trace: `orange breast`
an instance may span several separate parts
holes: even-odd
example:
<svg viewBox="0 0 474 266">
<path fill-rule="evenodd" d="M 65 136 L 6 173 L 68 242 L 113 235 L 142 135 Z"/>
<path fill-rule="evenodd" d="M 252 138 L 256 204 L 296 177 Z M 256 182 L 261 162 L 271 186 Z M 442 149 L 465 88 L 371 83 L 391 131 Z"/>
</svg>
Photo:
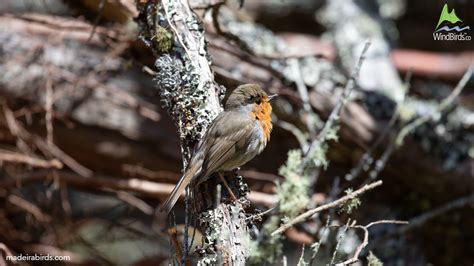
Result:
<svg viewBox="0 0 474 266">
<path fill-rule="evenodd" d="M 263 130 L 264 134 L 264 138 L 265 144 L 270 138 L 270 134 L 272 130 L 272 122 L 271 118 L 272 108 L 270 104 L 266 101 L 264 101 L 264 102 L 258 105 L 256 103 L 253 112 L 253 116 L 259 123 Z"/>
</svg>

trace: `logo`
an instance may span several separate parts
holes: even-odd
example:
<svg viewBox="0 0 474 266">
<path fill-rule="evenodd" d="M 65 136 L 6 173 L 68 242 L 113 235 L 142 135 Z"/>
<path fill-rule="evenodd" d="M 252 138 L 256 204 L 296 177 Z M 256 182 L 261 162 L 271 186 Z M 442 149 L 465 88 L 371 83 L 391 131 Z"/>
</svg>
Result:
<svg viewBox="0 0 474 266">
<path fill-rule="evenodd" d="M 434 32 L 433 33 L 433 39 L 443 41 L 470 41 L 471 37 L 469 33 L 470 29 L 470 26 L 464 25 L 463 21 L 456 15 L 454 7 L 450 13 L 448 4 L 445 4 L 442 10 L 437 24 Z"/>
</svg>

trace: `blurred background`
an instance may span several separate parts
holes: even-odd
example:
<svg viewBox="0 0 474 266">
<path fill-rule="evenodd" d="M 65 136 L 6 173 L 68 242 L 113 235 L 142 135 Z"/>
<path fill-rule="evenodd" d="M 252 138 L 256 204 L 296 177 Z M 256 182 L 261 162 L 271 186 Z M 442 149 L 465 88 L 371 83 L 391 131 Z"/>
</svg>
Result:
<svg viewBox="0 0 474 266">
<path fill-rule="evenodd" d="M 349 218 L 361 225 L 384 219 L 407 220 L 409 225 L 384 224 L 371 227 L 369 241 L 359 257 L 362 265 L 379 260 L 386 265 L 473 265 L 474 254 L 474 79 L 468 75 L 461 86 L 456 87 L 474 60 L 474 41 L 437 41 L 432 37 L 445 3 L 462 20 L 458 25 L 471 27 L 465 34 L 474 36 L 474 2 L 466 0 L 414 0 L 265 0 L 226 1 L 213 16 L 214 5 L 221 1 L 189 0 L 189 4 L 202 23 L 216 81 L 227 89 L 227 94 L 242 83 L 258 83 L 269 93 L 281 95 L 274 104 L 275 123 L 271 141 L 263 153 L 241 168 L 240 172 L 250 189 L 251 213 L 272 208 L 289 193 L 305 196 L 294 203 L 300 212 L 332 201 L 344 195 L 346 190 L 380 179 L 383 185 L 363 195 L 353 211 L 335 209 L 320 214 L 288 230 L 272 245 L 266 237 L 255 239 L 257 247 L 248 262 L 257 265 L 296 265 L 302 258 L 311 265 L 328 265 L 333 255 L 341 260 L 352 256 L 364 238 L 359 230 L 343 230 Z M 137 3 L 126 0 L 1 0 L 0 7 L 0 249 L 1 255 L 34 254 L 68 255 L 72 260 L 60 263 L 82 265 L 165 265 L 169 263 L 172 246 L 167 228 L 176 225 L 179 240 L 184 221 L 184 205 L 179 201 L 172 221 L 154 211 L 180 178 L 183 166 L 179 138 L 173 119 L 165 110 L 159 88 L 153 78 L 161 69 L 154 64 L 159 49 L 149 47 L 139 36 Z M 288 174 L 289 150 L 304 150 L 320 131 L 338 102 L 367 39 L 371 41 L 357 84 L 334 127 L 314 158 L 320 165 L 308 175 L 296 178 Z M 250 225 L 258 231 L 271 223 L 271 217 L 284 218 L 281 214 L 270 213 Z M 155 36 L 168 46 L 165 28 L 165 34 Z M 47 262 L 19 262 L 23 264 L 51 264 Z M 171 48 L 162 48 L 161 53 L 166 54 Z"/>
</svg>

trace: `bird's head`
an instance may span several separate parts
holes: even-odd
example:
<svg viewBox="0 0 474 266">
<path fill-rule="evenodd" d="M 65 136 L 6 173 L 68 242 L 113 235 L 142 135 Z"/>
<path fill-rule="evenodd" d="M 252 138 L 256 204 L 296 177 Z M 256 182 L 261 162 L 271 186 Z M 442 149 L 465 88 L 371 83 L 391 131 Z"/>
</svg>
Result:
<svg viewBox="0 0 474 266">
<path fill-rule="evenodd" d="M 226 110 L 230 110 L 235 108 L 239 108 L 245 106 L 258 106 L 264 104 L 268 104 L 271 99 L 277 94 L 268 96 L 266 92 L 262 90 L 260 86 L 256 84 L 245 84 L 239 86 L 232 92 L 227 101 L 225 107 Z"/>
</svg>

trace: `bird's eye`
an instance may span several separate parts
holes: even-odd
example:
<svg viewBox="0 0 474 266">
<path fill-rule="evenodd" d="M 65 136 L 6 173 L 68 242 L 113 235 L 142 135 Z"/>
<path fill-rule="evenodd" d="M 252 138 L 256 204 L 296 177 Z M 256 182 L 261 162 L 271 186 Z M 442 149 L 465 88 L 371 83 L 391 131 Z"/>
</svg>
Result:
<svg viewBox="0 0 474 266">
<path fill-rule="evenodd" d="M 254 102 L 257 104 L 261 104 L 261 99 L 259 98 Z"/>
</svg>

